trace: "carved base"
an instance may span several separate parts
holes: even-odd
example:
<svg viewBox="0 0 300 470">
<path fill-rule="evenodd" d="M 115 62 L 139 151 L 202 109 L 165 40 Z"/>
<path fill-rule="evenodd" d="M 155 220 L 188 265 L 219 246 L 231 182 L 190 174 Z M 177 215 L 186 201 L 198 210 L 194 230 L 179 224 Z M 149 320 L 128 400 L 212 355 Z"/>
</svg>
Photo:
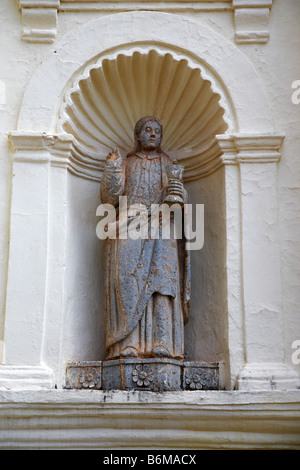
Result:
<svg viewBox="0 0 300 470">
<path fill-rule="evenodd" d="M 93 361 L 71 362 L 67 364 L 66 375 L 66 388 L 75 389 L 132 390 L 161 392 L 159 391 L 194 390 L 217 390 L 220 388 L 219 371 L 219 363 L 189 362 L 184 362 L 169 358 L 153 358 L 145 359 L 130 358 L 104 361 Z"/>
<path fill-rule="evenodd" d="M 183 390 L 216 390 L 220 389 L 220 370 L 219 363 L 191 362 L 183 362 L 183 371 L 182 386 Z"/>
<path fill-rule="evenodd" d="M 182 362 L 171 359 L 119 359 L 121 360 L 103 361 L 103 389 L 115 389 L 149 390 L 154 391 L 181 390 L 181 372 Z"/>
<path fill-rule="evenodd" d="M 66 371 L 66 379 L 65 388 L 70 389 L 101 389 L 102 385 L 102 361 L 75 361 L 67 363 Z"/>
</svg>

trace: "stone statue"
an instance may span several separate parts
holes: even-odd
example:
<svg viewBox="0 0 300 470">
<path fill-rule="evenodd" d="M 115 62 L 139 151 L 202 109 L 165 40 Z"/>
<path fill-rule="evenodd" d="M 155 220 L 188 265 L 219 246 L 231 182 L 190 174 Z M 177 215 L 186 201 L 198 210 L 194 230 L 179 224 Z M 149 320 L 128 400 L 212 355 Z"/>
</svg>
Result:
<svg viewBox="0 0 300 470">
<path fill-rule="evenodd" d="M 190 265 L 189 254 L 185 249 L 185 239 L 175 239 L 171 226 L 170 239 L 162 239 L 160 226 L 159 235 L 155 240 L 150 236 L 143 239 L 124 238 L 106 239 L 106 304 L 107 326 L 106 344 L 108 353 L 106 360 L 129 358 L 171 358 L 183 361 L 184 349 L 183 328 L 188 319 L 190 296 Z M 120 196 L 127 196 L 128 207 L 142 204 L 150 211 L 151 205 L 174 202 L 187 203 L 187 193 L 180 178 L 175 176 L 178 172 L 178 165 L 172 166 L 173 160 L 161 150 L 162 132 L 162 125 L 155 117 L 147 116 L 140 119 L 136 124 L 134 132 L 135 145 L 132 151 L 123 160 L 118 150 L 113 151 L 107 156 L 101 186 L 101 202 L 118 208 Z M 171 224 L 175 225 L 172 217 Z"/>
</svg>

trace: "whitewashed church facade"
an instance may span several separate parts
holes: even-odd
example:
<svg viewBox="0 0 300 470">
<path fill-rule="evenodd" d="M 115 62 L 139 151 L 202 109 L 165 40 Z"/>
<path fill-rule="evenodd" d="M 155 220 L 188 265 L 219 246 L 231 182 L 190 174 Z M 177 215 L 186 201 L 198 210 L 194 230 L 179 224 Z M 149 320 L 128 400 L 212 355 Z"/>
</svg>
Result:
<svg viewBox="0 0 300 470">
<path fill-rule="evenodd" d="M 63 0 L 2 0 L 0 7 L 1 28 L 0 121 L 0 448 L 80 449 L 149 448 L 205 449 L 236 448 L 300 448 L 300 122 L 300 2 L 296 0 L 143 1 Z M 220 390 L 155 393 L 90 389 L 66 390 L 66 364 L 71 361 L 102 361 L 105 356 L 104 279 L 104 249 L 96 234 L 100 182 L 104 160 L 109 150 L 117 145 L 124 156 L 131 148 L 134 123 L 143 115 L 155 114 L 164 124 L 164 150 L 184 162 L 186 187 L 193 203 L 204 204 L 204 248 L 192 253 L 192 297 L 190 319 L 185 329 L 185 360 L 220 363 Z"/>
</svg>

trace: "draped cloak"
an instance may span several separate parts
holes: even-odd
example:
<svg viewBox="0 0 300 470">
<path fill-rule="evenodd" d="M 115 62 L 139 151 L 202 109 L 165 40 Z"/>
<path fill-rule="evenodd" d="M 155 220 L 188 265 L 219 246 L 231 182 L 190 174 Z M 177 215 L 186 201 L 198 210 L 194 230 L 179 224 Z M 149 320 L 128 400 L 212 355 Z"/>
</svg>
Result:
<svg viewBox="0 0 300 470">
<path fill-rule="evenodd" d="M 183 323 L 187 324 L 190 300 L 190 262 L 189 253 L 185 248 L 186 239 L 175 239 L 172 226 L 170 232 L 170 239 L 162 239 L 161 234 L 161 222 L 159 232 L 159 238 L 133 239 L 129 236 L 125 239 L 106 239 L 106 304 L 107 326 L 106 345 L 108 350 L 124 340 L 137 326 L 145 314 L 151 296 L 155 293 L 169 296 L 180 304 L 180 313 Z M 123 172 L 119 180 L 104 173 L 101 185 L 101 195 L 102 203 L 109 203 L 117 207 L 119 200 L 119 196 L 127 196 L 128 207 L 134 204 L 142 204 L 150 209 L 152 204 L 162 204 L 168 182 L 166 168 L 173 162 L 167 155 L 162 152 L 153 156 L 146 157 L 140 153 L 129 155 L 123 163 Z M 134 218 L 128 218 L 127 225 L 131 223 Z"/>
</svg>

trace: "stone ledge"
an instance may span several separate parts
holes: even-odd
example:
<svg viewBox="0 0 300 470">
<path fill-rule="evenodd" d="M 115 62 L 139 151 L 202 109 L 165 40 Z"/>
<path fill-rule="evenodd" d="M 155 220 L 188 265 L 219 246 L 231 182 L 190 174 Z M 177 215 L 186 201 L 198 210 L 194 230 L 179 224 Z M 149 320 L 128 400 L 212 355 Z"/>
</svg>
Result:
<svg viewBox="0 0 300 470">
<path fill-rule="evenodd" d="M 188 449 L 300 449 L 300 392 L 257 392 L 253 393 L 236 391 L 188 391 L 159 393 L 143 391 L 60 390 L 24 391 L 0 391 L 0 448 L 5 449 Z"/>
<path fill-rule="evenodd" d="M 220 409 L 243 409 L 246 405 L 249 410 L 260 409 L 267 406 L 266 410 L 275 409 L 282 406 L 287 405 L 300 411 L 300 390 L 286 391 L 257 391 L 253 392 L 236 390 L 232 391 L 220 390 L 204 390 L 157 392 L 146 391 L 112 390 L 107 391 L 101 390 L 79 390 L 53 389 L 33 390 L 25 388 L 21 390 L 0 390 L 0 415 L 2 416 L 2 410 L 7 407 L 23 407 L 24 405 L 42 407 L 61 406 L 72 409 L 82 409 L 83 404 L 98 408 L 103 405 L 116 407 L 130 404 L 139 406 L 143 406 L 146 403 L 150 405 L 158 406 L 167 404 L 172 405 L 179 409 L 186 406 L 194 406 L 204 408 L 216 407 Z"/>
</svg>

